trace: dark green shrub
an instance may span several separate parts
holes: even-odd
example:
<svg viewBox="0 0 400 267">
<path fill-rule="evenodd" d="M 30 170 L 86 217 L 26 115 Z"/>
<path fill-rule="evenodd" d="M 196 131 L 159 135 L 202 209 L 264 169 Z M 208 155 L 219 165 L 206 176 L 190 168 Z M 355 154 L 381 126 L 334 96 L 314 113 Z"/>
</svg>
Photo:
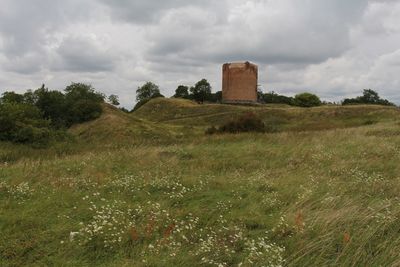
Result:
<svg viewBox="0 0 400 267">
<path fill-rule="evenodd" d="M 363 104 L 372 104 L 379 105 L 394 106 L 394 104 L 385 99 L 380 98 L 380 97 L 376 91 L 369 89 L 364 89 L 363 94 L 362 96 L 359 96 L 355 98 L 347 98 L 342 101 L 342 105 L 346 105 Z"/>
<path fill-rule="evenodd" d="M 75 123 L 80 123 L 98 118 L 102 112 L 102 106 L 101 106 L 104 101 L 104 95 L 96 92 L 92 86 L 80 83 L 72 83 L 71 85 L 66 87 L 65 92 L 66 92 L 65 97 L 66 101 L 65 103 L 67 107 L 66 112 L 66 122 L 67 128 Z"/>
<path fill-rule="evenodd" d="M 273 92 L 262 94 L 260 97 L 261 102 L 267 104 L 281 104 L 294 105 L 294 101 L 293 97 L 289 97 L 282 95 L 280 95 L 272 91 Z"/>
<path fill-rule="evenodd" d="M 0 99 L 0 140 L 18 143 L 28 143 L 37 146 L 46 144 L 53 140 L 57 141 L 65 139 L 68 135 L 65 129 L 73 124 L 92 120 L 99 117 L 102 112 L 102 104 L 105 98 L 102 94 L 95 92 L 91 86 L 79 83 L 73 83 L 65 89 L 65 94 L 59 91 L 52 91 L 47 89 L 44 85 L 35 91 L 29 90 L 24 95 L 11 92 L 5 92 Z"/>
<path fill-rule="evenodd" d="M 322 103 L 318 96 L 314 95 L 316 94 L 306 93 L 300 93 L 302 94 L 297 94 L 294 99 L 294 105 L 302 107 L 309 107 L 320 106 Z"/>
<path fill-rule="evenodd" d="M 260 133 L 266 132 L 266 127 L 265 125 L 259 116 L 252 112 L 249 112 L 244 114 L 237 119 L 236 120 L 232 120 L 229 122 L 221 126 L 217 129 L 213 126 L 206 130 L 206 134 L 225 133 L 230 133 L 253 132 L 262 132 Z"/>
<path fill-rule="evenodd" d="M 211 127 L 207 129 L 206 129 L 205 133 L 208 135 L 212 135 L 218 133 L 218 129 L 214 126 Z"/>
<path fill-rule="evenodd" d="M 37 143 L 44 144 L 49 142 L 51 134 L 50 127 L 50 121 L 43 119 L 41 111 L 36 107 L 28 104 L 7 103 L 3 104 L 0 104 L 0 140 L 5 141 L 10 141 L 18 143 Z"/>
<path fill-rule="evenodd" d="M 67 127 L 67 108 L 65 95 L 59 91 L 53 91 L 49 90 L 43 86 L 41 88 L 33 92 L 33 98 L 34 100 L 33 104 L 40 109 L 43 113 L 44 118 L 51 120 L 51 125 L 56 128 L 62 128 Z"/>
</svg>

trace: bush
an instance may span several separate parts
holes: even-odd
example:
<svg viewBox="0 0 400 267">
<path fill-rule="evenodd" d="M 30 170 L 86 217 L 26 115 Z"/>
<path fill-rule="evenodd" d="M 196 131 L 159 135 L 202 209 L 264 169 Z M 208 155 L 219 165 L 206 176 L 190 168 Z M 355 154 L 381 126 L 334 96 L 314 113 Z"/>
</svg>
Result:
<svg viewBox="0 0 400 267">
<path fill-rule="evenodd" d="M 294 105 L 302 107 L 310 107 L 319 106 L 322 104 L 320 99 L 319 98 L 319 97 L 314 94 L 308 93 L 307 92 L 305 93 L 297 94 L 294 99 Z"/>
<path fill-rule="evenodd" d="M 36 145 L 45 144 L 52 140 L 63 138 L 68 135 L 65 129 L 75 123 L 80 123 L 98 118 L 102 112 L 102 104 L 105 98 L 102 94 L 95 92 L 92 86 L 80 83 L 73 83 L 65 89 L 65 94 L 59 91 L 52 91 L 47 89 L 44 85 L 35 91 L 28 90 L 24 95 L 11 92 L 5 92 L 0 99 L 0 140 L 21 143 L 28 143 Z"/>
<path fill-rule="evenodd" d="M 67 109 L 66 114 L 67 117 L 66 122 L 67 127 L 69 127 L 75 123 L 80 123 L 98 118 L 102 112 L 102 107 L 101 105 L 104 101 L 104 95 L 96 92 L 92 86 L 80 83 L 72 83 L 71 85 L 66 87 L 65 92 L 66 92 L 65 96 Z"/>
<path fill-rule="evenodd" d="M 211 127 L 207 129 L 206 128 L 205 134 L 210 135 L 212 135 L 218 133 L 218 129 L 214 126 Z"/>
<path fill-rule="evenodd" d="M 237 119 L 229 122 L 221 126 L 217 129 L 213 126 L 209 128 L 206 130 L 206 134 L 225 133 L 230 133 L 253 132 L 259 132 L 263 133 L 266 132 L 266 127 L 261 118 L 254 113 L 253 112 L 249 112 L 244 114 Z"/>
<path fill-rule="evenodd" d="M 377 105 L 394 106 L 394 104 L 385 99 L 380 98 L 380 97 L 376 91 L 369 89 L 364 89 L 363 94 L 363 96 L 359 96 L 355 98 L 345 99 L 342 101 L 342 105 L 346 105 L 363 104 L 373 104 Z"/>
<path fill-rule="evenodd" d="M 260 97 L 261 102 L 265 103 L 266 104 L 281 104 L 294 105 L 294 101 L 293 97 L 288 97 L 283 95 L 279 95 L 273 91 L 272 92 L 264 94 L 263 93 Z"/>
<path fill-rule="evenodd" d="M 18 143 L 31 143 L 44 144 L 49 142 L 51 133 L 50 128 L 50 121 L 43 119 L 41 111 L 37 107 L 27 104 L 9 103 L 0 104 L 0 140 L 5 141 L 10 141 Z"/>
</svg>

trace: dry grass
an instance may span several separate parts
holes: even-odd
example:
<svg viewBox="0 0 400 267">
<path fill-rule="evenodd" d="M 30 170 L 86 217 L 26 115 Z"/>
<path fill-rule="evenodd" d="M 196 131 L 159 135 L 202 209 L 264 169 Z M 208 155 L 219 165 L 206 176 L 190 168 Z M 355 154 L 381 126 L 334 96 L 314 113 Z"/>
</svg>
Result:
<svg viewBox="0 0 400 267">
<path fill-rule="evenodd" d="M 200 106 L 180 100 L 173 101 L 186 116 L 192 112 L 193 118 L 171 119 L 171 108 L 159 107 L 158 111 L 163 120 L 159 122 L 143 110 L 136 114 L 124 114 L 109 108 L 99 120 L 73 128 L 71 132 L 78 136 L 78 140 L 63 154 L 64 146 L 37 151 L 30 148 L 5 144 L 0 149 L 1 160 L 0 167 L 0 257 L 2 266 L 41 266 L 45 265 L 68 266 L 222 266 L 303 266 L 398 266 L 398 251 L 400 247 L 400 209 L 398 195 L 400 188 L 400 140 L 397 110 L 377 107 L 325 107 L 307 110 L 277 107 L 256 108 L 267 120 L 285 121 L 287 131 L 271 134 L 250 134 L 205 136 L 201 129 L 225 111 L 226 118 L 249 108 L 230 106 Z M 334 123 L 325 130 L 316 131 L 318 123 L 324 124 L 328 121 Z M 104 222 L 106 226 L 103 231 L 91 231 Z M 294 131 L 302 125 L 304 131 Z M 364 123 L 372 119 L 375 123 Z"/>
</svg>

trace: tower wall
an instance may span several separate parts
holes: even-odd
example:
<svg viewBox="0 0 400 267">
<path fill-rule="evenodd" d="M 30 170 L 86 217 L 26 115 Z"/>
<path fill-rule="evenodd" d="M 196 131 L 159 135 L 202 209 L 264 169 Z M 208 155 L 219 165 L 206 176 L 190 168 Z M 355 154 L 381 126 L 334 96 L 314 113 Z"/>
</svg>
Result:
<svg viewBox="0 0 400 267">
<path fill-rule="evenodd" d="M 236 103 L 257 102 L 257 96 L 258 74 L 258 66 L 247 62 L 244 63 L 227 63 L 223 65 L 223 77 L 222 94 L 223 102 L 228 103 Z"/>
</svg>

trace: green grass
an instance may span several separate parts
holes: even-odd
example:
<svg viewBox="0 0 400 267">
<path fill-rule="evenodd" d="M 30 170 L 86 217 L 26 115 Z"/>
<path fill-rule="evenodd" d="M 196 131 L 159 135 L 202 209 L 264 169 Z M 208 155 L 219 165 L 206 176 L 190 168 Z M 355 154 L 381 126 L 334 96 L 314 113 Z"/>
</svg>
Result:
<svg viewBox="0 0 400 267">
<path fill-rule="evenodd" d="M 400 127 L 397 109 L 373 106 L 341 107 L 325 107 L 305 109 L 272 106 L 264 107 L 243 107 L 219 105 L 198 105 L 185 101 L 155 99 L 131 115 L 108 107 L 100 120 L 74 127 L 70 132 L 76 136 L 76 141 L 39 150 L 25 146 L 0 143 L 0 266 L 219 266 L 237 266 L 241 262 L 245 266 L 372 266 L 399 266 L 398 251 L 400 247 L 400 209 L 398 195 L 400 188 Z M 248 110 L 258 112 L 265 121 L 279 123 L 279 132 L 271 134 L 249 134 L 205 136 L 203 130 L 213 124 L 218 125 Z M 102 230 L 95 229 L 104 223 Z"/>
</svg>

